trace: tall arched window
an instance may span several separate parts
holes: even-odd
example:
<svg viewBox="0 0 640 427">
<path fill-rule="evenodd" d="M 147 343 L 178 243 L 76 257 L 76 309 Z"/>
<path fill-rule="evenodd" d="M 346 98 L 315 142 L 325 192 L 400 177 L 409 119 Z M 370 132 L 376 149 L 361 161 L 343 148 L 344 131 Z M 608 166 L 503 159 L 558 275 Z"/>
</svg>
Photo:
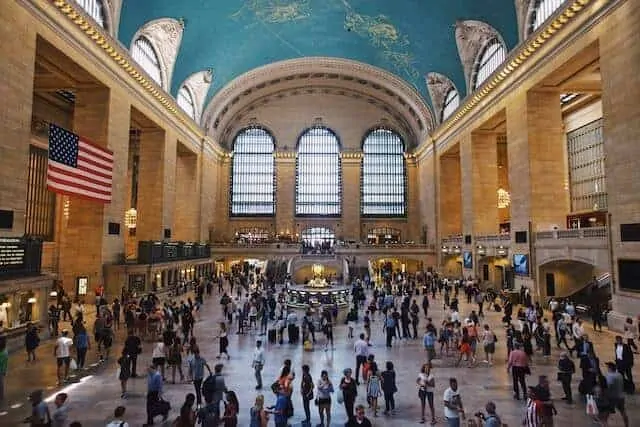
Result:
<svg viewBox="0 0 640 427">
<path fill-rule="evenodd" d="M 105 14 L 104 5 L 102 0 L 76 0 L 76 1 L 88 15 L 92 17 L 96 23 L 97 23 L 103 28 L 107 29 Z"/>
<path fill-rule="evenodd" d="M 195 106 L 194 101 L 192 95 L 190 91 L 186 86 L 182 86 L 178 92 L 177 97 L 177 103 L 182 110 L 190 117 L 195 120 Z"/>
<path fill-rule="evenodd" d="M 442 120 L 443 122 L 458 108 L 459 104 L 459 95 L 457 91 L 452 87 L 447 93 L 444 103 L 442 114 Z"/>
<path fill-rule="evenodd" d="M 275 143 L 271 134 L 261 127 L 250 127 L 239 132 L 234 141 L 234 147 L 232 168 L 230 216 L 272 216 L 275 212 L 275 199 L 274 166 L 275 160 L 273 156 Z"/>
<path fill-rule="evenodd" d="M 507 55 L 506 49 L 502 43 L 497 39 L 494 38 L 488 43 L 483 50 L 479 60 L 476 65 L 476 70 L 475 79 L 473 87 L 474 90 L 482 84 L 504 61 Z"/>
<path fill-rule="evenodd" d="M 530 24 L 529 33 L 536 31 L 548 18 L 556 12 L 566 0 L 534 0 L 533 5 L 534 7 L 531 16 L 531 20 Z"/>
<path fill-rule="evenodd" d="M 381 128 L 372 131 L 366 137 L 363 144 L 363 152 L 361 198 L 361 213 L 365 216 L 404 216 L 406 212 L 405 205 L 405 170 L 404 145 L 399 135 L 393 131 Z"/>
<path fill-rule="evenodd" d="M 156 83 L 162 85 L 160 64 L 158 56 L 150 41 L 145 36 L 139 36 L 133 44 L 131 54 L 133 58 Z"/>
<path fill-rule="evenodd" d="M 300 137 L 298 143 L 296 183 L 296 215 L 305 216 L 339 216 L 341 212 L 341 172 L 340 147 L 338 139 L 334 132 L 325 127 L 318 126 L 306 130 Z"/>
</svg>

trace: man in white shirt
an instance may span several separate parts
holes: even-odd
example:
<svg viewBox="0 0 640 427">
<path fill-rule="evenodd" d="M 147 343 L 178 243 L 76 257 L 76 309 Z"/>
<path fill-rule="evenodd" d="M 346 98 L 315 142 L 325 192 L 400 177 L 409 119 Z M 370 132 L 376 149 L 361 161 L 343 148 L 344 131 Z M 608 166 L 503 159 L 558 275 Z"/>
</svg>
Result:
<svg viewBox="0 0 640 427">
<path fill-rule="evenodd" d="M 68 330 L 63 330 L 61 334 L 60 338 L 57 339 L 56 344 L 54 348 L 54 354 L 57 359 L 57 369 L 58 385 L 61 385 L 63 381 L 68 379 L 69 370 L 70 362 L 70 349 L 73 344 L 73 340 L 68 337 Z M 62 367 L 64 364 L 64 376 L 62 376 Z"/>
<path fill-rule="evenodd" d="M 366 361 L 369 354 L 369 346 L 365 339 L 365 334 L 361 333 L 358 340 L 354 344 L 354 349 L 356 356 L 356 368 L 355 373 L 356 384 L 359 385 L 359 378 L 360 368 Z"/>
<path fill-rule="evenodd" d="M 460 427 L 460 418 L 464 419 L 464 411 L 460 395 L 458 390 L 458 386 L 456 378 L 449 378 L 450 387 L 445 390 L 443 400 L 444 398 L 444 413 L 448 427 Z"/>
<path fill-rule="evenodd" d="M 126 408 L 122 406 L 119 406 L 115 408 L 114 413 L 114 420 L 105 426 L 108 427 L 129 427 L 129 424 L 123 420 L 124 415 L 126 410 Z"/>
<path fill-rule="evenodd" d="M 265 359 L 264 350 L 262 346 L 262 341 L 257 339 L 256 343 L 256 347 L 254 350 L 252 361 L 252 366 L 254 369 L 255 376 L 257 383 L 256 390 L 262 389 L 262 379 L 261 372 L 264 366 Z"/>
<path fill-rule="evenodd" d="M 459 312 L 457 310 L 453 310 L 451 313 L 451 322 L 456 323 L 454 322 L 459 322 L 460 320 Z"/>
</svg>

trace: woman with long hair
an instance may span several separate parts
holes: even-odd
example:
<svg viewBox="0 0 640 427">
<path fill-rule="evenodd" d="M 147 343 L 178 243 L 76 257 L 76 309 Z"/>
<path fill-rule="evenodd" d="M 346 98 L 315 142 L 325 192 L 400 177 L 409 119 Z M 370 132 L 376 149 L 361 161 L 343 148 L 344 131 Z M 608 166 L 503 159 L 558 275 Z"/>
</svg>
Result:
<svg viewBox="0 0 640 427">
<path fill-rule="evenodd" d="M 237 427 L 238 423 L 238 419 L 237 418 L 239 409 L 239 405 L 237 397 L 235 392 L 231 391 L 227 391 L 226 396 L 225 407 L 223 416 L 221 420 L 224 422 L 224 427 Z"/>
<path fill-rule="evenodd" d="M 168 363 L 171 367 L 172 383 L 175 384 L 175 380 L 176 370 L 178 370 L 180 377 L 180 381 L 183 382 L 184 380 L 184 375 L 182 369 L 182 358 L 183 348 L 179 337 L 175 337 L 172 344 L 169 349 Z"/>
<path fill-rule="evenodd" d="M 435 379 L 431 371 L 432 367 L 430 363 L 423 364 L 423 365 L 416 381 L 418 388 L 418 394 L 421 405 L 421 424 L 425 424 L 425 412 L 426 402 L 428 402 L 431 416 L 431 424 L 435 424 L 434 397 Z"/>
<path fill-rule="evenodd" d="M 388 415 L 391 413 L 395 414 L 395 403 L 394 394 L 398 391 L 396 383 L 396 376 L 393 363 L 390 361 L 386 361 L 386 370 L 381 373 L 381 384 L 385 401 L 385 409 L 384 414 Z"/>
<path fill-rule="evenodd" d="M 120 381 L 121 387 L 121 398 L 125 399 L 127 396 L 127 384 L 128 380 L 131 376 L 131 359 L 128 353 L 124 349 L 121 357 L 117 361 L 119 368 L 119 372 L 118 377 Z"/>
<path fill-rule="evenodd" d="M 195 395 L 192 393 L 188 393 L 185 398 L 185 401 L 180 410 L 180 414 L 178 418 L 174 424 L 175 427 L 194 427 L 196 422 L 196 413 L 193 407 L 195 400 Z"/>
<path fill-rule="evenodd" d="M 334 391 L 333 386 L 328 376 L 328 372 L 324 369 L 321 373 L 321 377 L 317 385 L 317 396 L 316 400 L 318 408 L 320 420 L 320 425 L 327 427 L 331 425 L 331 395 Z M 325 422 L 325 416 L 326 418 L 326 425 Z"/>
<path fill-rule="evenodd" d="M 250 427 L 267 427 L 269 418 L 269 414 L 264 407 L 264 397 L 261 393 L 256 397 L 254 405 L 250 410 Z"/>
<path fill-rule="evenodd" d="M 374 417 L 378 417 L 378 398 L 381 394 L 381 384 L 377 363 L 373 362 L 370 368 L 370 374 L 367 380 L 367 400 L 370 406 L 374 413 Z"/>
</svg>

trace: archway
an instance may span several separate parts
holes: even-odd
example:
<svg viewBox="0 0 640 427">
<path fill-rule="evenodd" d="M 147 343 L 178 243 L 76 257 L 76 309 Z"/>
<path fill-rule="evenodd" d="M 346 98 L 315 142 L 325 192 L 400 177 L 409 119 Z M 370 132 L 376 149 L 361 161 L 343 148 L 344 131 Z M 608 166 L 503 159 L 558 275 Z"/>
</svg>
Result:
<svg viewBox="0 0 640 427">
<path fill-rule="evenodd" d="M 538 267 L 538 283 L 540 295 L 543 300 L 547 300 L 551 297 L 562 298 L 571 298 L 575 303 L 589 305 L 597 303 L 606 303 L 611 297 L 611 293 L 610 286 L 607 286 L 607 282 L 598 281 L 596 278 L 604 273 L 591 264 L 585 262 L 567 259 L 560 259 L 547 262 Z"/>
</svg>

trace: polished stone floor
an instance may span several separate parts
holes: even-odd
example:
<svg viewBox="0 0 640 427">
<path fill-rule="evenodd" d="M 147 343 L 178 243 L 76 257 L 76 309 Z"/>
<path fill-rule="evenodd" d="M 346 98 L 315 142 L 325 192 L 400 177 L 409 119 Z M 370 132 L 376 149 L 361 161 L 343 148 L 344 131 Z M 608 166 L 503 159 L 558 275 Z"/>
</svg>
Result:
<svg viewBox="0 0 640 427">
<path fill-rule="evenodd" d="M 511 382 L 505 368 L 506 355 L 504 329 L 499 325 L 500 313 L 488 312 L 485 320 L 495 326 L 499 338 L 495 365 L 491 367 L 481 364 L 473 368 L 454 366 L 454 358 L 435 359 L 433 372 L 436 377 L 436 415 L 443 426 L 442 394 L 447 386 L 449 377 L 457 377 L 463 401 L 468 414 L 481 410 L 488 400 L 494 400 L 504 423 L 513 426 L 521 425 L 522 402 L 512 400 Z M 126 420 L 133 426 L 141 426 L 145 421 L 145 377 L 129 381 L 130 398 L 121 400 L 114 362 L 110 362 L 94 367 L 78 376 L 75 383 L 68 387 L 71 420 L 81 421 L 83 426 L 96 427 L 105 425 L 117 405 L 124 405 L 127 409 Z M 399 391 L 396 396 L 397 415 L 371 418 L 375 426 L 419 425 L 419 406 L 414 380 L 425 357 L 420 340 L 394 342 L 393 348 L 386 348 L 383 340 L 381 318 L 376 318 L 373 324 L 372 351 L 381 365 L 389 359 L 395 363 Z M 7 382 L 8 404 L 0 414 L 0 426 L 18 425 L 29 413 L 28 392 L 36 387 L 46 389 L 45 394 L 52 397 L 58 389 L 55 385 L 55 373 L 52 342 L 46 342 L 39 350 L 42 359 L 35 365 L 26 365 L 22 353 L 12 354 Z M 300 346 L 288 345 L 266 345 L 266 363 L 263 375 L 266 386 L 276 378 L 284 359 L 290 358 L 297 374 L 303 364 L 310 364 L 314 379 L 318 378 L 321 370 L 328 370 L 333 383 L 338 384 L 343 368 L 354 367 L 353 340 L 347 338 L 347 326 L 341 325 L 335 328 L 335 349 L 324 352 L 319 344 L 314 352 L 304 352 Z M 223 361 L 225 379 L 228 388 L 237 392 L 240 402 L 239 426 L 248 426 L 249 409 L 256 395 L 251 360 L 256 334 L 239 335 L 231 334 L 229 351 L 232 359 Z M 219 297 L 215 296 L 206 300 L 195 330 L 204 357 L 213 365 L 218 351 L 216 323 L 221 319 L 221 310 L 218 303 Z M 557 426 L 592 426 L 582 403 L 568 405 L 558 399 L 556 404 L 559 414 L 555 420 Z M 190 384 L 165 384 L 165 396 L 172 404 L 172 412 L 167 425 L 176 417 L 185 395 L 194 389 Z M 612 357 L 613 334 L 609 332 L 595 333 L 588 327 L 598 354 L 603 363 Z M 547 364 L 541 356 L 535 356 L 531 381 L 544 373 L 555 379 L 555 368 L 558 352 L 554 348 L 551 360 Z M 640 400 L 637 395 L 626 398 L 632 425 L 640 425 Z M 299 426 L 303 416 L 297 380 L 294 393 L 295 416 L 290 420 L 292 425 Z M 343 425 L 346 419 L 343 406 L 334 401 L 332 412 L 332 426 Z M 431 304 L 430 315 L 437 325 L 444 317 L 440 299 Z M 147 343 L 139 365 L 144 366 L 150 362 L 151 344 Z M 557 398 L 562 396 L 560 385 L 552 380 L 552 394 Z M 263 392 L 268 404 L 273 404 L 276 399 L 267 387 Z M 610 426 L 622 426 L 622 419 L 616 414 L 610 418 Z M 360 385 L 358 402 L 365 402 L 365 387 Z M 473 308 L 461 303 L 461 313 L 467 313 Z M 312 405 L 313 425 L 320 420 Z M 120 349 L 122 340 L 120 336 L 113 349 Z M 578 374 L 574 378 L 574 393 L 577 393 Z M 95 361 L 98 357 L 92 354 L 90 360 Z M 163 425 L 157 417 L 156 425 Z M 638 368 L 633 373 L 638 379 Z"/>
</svg>

